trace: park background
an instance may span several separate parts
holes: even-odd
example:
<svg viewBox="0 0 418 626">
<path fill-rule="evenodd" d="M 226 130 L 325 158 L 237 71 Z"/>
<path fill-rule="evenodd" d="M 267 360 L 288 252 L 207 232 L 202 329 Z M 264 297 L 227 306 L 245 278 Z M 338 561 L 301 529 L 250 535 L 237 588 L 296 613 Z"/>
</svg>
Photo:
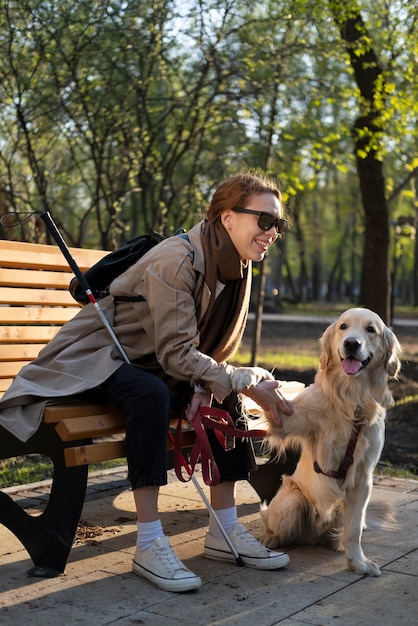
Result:
<svg viewBox="0 0 418 626">
<path fill-rule="evenodd" d="M 265 173 L 279 181 L 288 211 L 290 228 L 261 264 L 255 264 L 251 310 L 254 318 L 237 360 L 264 363 L 288 375 L 315 370 L 321 326 L 301 325 L 291 331 L 283 323 L 267 324 L 262 320 L 267 313 L 322 314 L 330 322 L 346 307 L 357 305 L 370 307 L 398 332 L 397 319 L 417 319 L 418 295 L 417 191 L 418 35 L 418 7 L 415 0 L 357 0 L 347 3 L 336 0 L 272 0 L 256 2 L 237 0 L 48 0 L 0 0 L 0 213 L 8 214 L 0 238 L 51 243 L 37 212 L 50 211 L 69 245 L 113 249 L 140 234 L 154 230 L 168 236 L 200 219 L 213 191 L 224 178 L 243 168 Z M 402 336 L 405 353 L 403 375 L 410 382 L 395 393 L 403 412 L 409 406 L 407 422 L 394 429 L 398 433 L 407 428 L 409 441 L 416 441 L 415 362 L 418 353 L 413 329 Z M 32 217 L 18 226 L 10 226 L 35 211 Z"/>
</svg>

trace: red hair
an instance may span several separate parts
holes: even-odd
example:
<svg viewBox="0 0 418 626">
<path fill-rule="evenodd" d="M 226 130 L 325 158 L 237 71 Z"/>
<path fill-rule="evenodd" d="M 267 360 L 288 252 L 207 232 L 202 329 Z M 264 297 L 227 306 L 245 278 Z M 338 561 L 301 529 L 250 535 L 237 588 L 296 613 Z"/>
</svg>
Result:
<svg viewBox="0 0 418 626">
<path fill-rule="evenodd" d="M 233 175 L 222 183 L 215 192 L 206 210 L 206 218 L 210 221 L 216 221 L 223 211 L 239 207 L 245 207 L 250 196 L 266 193 L 271 193 L 277 196 L 284 214 L 284 209 L 281 191 L 275 182 L 271 179 L 265 176 L 245 172 Z"/>
</svg>

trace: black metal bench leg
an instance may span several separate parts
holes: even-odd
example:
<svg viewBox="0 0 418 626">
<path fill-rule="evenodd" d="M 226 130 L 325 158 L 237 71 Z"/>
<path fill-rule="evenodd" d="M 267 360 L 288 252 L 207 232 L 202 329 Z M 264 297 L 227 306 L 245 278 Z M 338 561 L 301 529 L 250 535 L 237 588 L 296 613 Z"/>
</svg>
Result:
<svg viewBox="0 0 418 626">
<path fill-rule="evenodd" d="M 67 469 L 64 460 L 64 445 L 56 433 L 53 425 L 42 423 L 40 429 L 28 442 L 22 443 L 5 430 L 0 427 L 0 458 L 7 458 L 34 453 L 47 455 L 52 461 L 54 466 L 54 473 L 50 495 L 46 508 L 41 515 L 34 517 L 25 512 L 20 505 L 6 494 L 0 491 L 0 523 L 4 524 L 23 544 L 33 561 L 34 567 L 28 571 L 29 575 L 40 577 L 52 577 L 63 573 L 73 543 L 84 502 L 87 483 L 88 465 Z"/>
</svg>

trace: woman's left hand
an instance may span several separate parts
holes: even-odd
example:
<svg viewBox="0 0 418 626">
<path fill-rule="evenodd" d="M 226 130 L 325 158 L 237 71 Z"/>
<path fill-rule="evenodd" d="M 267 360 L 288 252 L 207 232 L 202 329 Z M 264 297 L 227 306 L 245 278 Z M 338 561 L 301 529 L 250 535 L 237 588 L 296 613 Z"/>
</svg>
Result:
<svg viewBox="0 0 418 626">
<path fill-rule="evenodd" d="M 264 410 L 266 417 L 271 419 L 272 423 L 276 426 L 280 428 L 282 424 L 280 416 L 280 412 L 290 415 L 293 415 L 293 410 L 286 402 L 280 390 L 281 382 L 276 380 L 264 380 L 255 385 L 244 390 L 240 393 L 249 397 Z"/>
<path fill-rule="evenodd" d="M 199 391 L 194 393 L 190 402 L 186 408 L 185 412 L 185 416 L 188 422 L 191 422 L 195 416 L 200 406 L 211 406 L 212 400 L 212 396 L 211 392 L 207 391 Z"/>
</svg>

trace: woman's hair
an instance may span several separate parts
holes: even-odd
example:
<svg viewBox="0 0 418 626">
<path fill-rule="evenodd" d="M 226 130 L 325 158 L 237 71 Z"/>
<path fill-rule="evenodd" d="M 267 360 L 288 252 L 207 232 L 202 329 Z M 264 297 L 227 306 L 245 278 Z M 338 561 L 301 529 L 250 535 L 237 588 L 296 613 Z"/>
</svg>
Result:
<svg viewBox="0 0 418 626">
<path fill-rule="evenodd" d="M 214 221 L 218 219 L 223 211 L 239 207 L 245 207 L 250 196 L 265 193 L 271 193 L 275 195 L 279 201 L 284 215 L 284 209 L 281 192 L 274 180 L 265 176 L 246 172 L 233 175 L 222 183 L 215 192 L 206 210 L 206 218 L 210 221 Z"/>
</svg>

